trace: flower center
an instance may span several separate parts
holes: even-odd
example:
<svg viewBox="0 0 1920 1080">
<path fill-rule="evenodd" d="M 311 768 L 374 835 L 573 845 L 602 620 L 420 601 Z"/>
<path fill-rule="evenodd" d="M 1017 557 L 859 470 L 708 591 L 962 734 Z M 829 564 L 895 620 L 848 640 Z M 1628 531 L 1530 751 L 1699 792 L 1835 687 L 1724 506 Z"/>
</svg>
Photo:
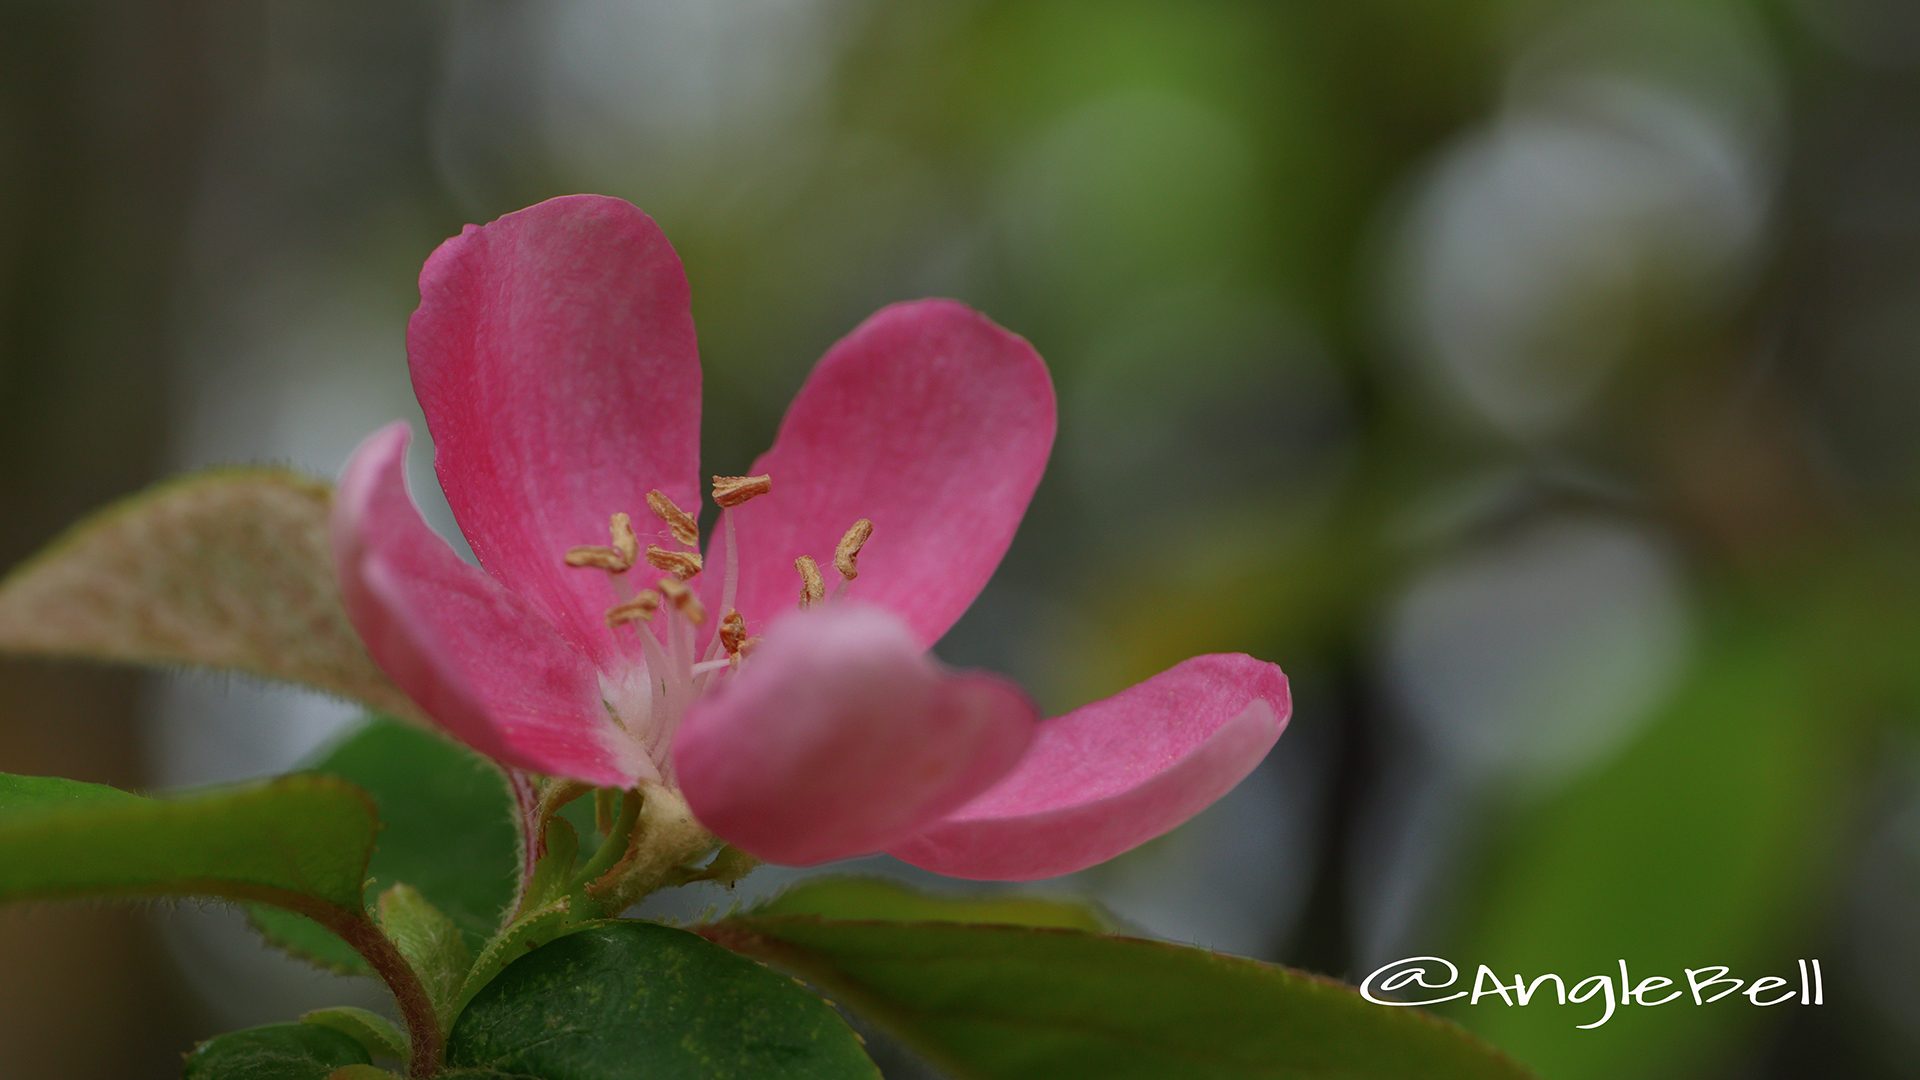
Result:
<svg viewBox="0 0 1920 1080">
<path fill-rule="evenodd" d="M 668 749 L 679 721 L 692 701 L 743 666 L 759 639 L 749 635 L 744 617 L 734 606 L 738 576 L 738 547 L 732 515 L 724 516 L 724 564 L 720 600 L 723 615 L 703 657 L 696 659 L 701 628 L 709 617 L 703 601 L 687 583 L 705 569 L 697 518 L 656 489 L 646 496 L 647 507 L 662 526 L 653 538 L 678 546 L 649 543 L 643 549 L 629 513 L 611 514 L 608 544 L 573 547 L 564 554 L 566 566 L 605 573 L 614 595 L 604 617 L 631 663 L 622 672 L 602 674 L 602 702 L 614 722 L 640 741 L 664 778 L 671 782 Z M 837 599 L 858 576 L 858 555 L 874 531 L 872 521 L 862 517 L 849 528 L 836 547 L 832 564 L 842 579 L 834 593 Z M 711 494 L 717 506 L 727 510 L 771 492 L 771 476 L 713 476 Z M 794 563 L 802 581 L 797 605 L 804 610 L 826 599 L 826 585 L 816 560 L 801 554 Z M 642 560 L 663 574 L 652 586 L 635 589 L 627 575 Z"/>
</svg>

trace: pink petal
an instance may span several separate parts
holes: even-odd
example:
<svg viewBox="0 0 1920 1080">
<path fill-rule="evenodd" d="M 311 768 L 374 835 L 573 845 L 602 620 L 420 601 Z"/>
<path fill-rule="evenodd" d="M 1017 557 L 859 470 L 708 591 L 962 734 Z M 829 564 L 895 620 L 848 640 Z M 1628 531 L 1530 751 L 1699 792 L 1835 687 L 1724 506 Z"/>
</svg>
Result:
<svg viewBox="0 0 1920 1080">
<path fill-rule="evenodd" d="M 627 511 L 643 532 L 655 525 L 643 498 L 656 487 L 690 510 L 696 505 L 701 380 L 687 285 L 679 258 L 653 220 L 623 200 L 582 195 L 549 200 L 448 239 L 429 258 L 420 275 L 421 303 L 409 324 L 408 347 L 413 383 L 436 446 L 436 469 L 458 522 L 483 567 L 526 599 L 576 647 L 605 665 L 616 647 L 603 622 L 603 611 L 617 600 L 605 575 L 566 567 L 562 557 L 571 546 L 607 544 L 610 515 Z"/>
<path fill-rule="evenodd" d="M 422 519 L 405 486 L 404 461 L 410 434 L 405 423 L 393 423 L 370 436 L 352 456 L 340 482 L 332 518 L 332 548 L 347 613 L 375 661 L 439 725 L 474 749 L 505 765 L 597 784 L 625 786 L 654 771 L 637 744 L 605 718 L 597 670 L 587 659 L 564 642 L 525 601 L 458 556 Z"/>
<path fill-rule="evenodd" d="M 792 563 L 802 553 L 816 558 L 833 585 L 832 554 L 845 531 L 863 516 L 875 524 L 848 595 L 902 616 L 923 646 L 936 641 L 971 603 L 1003 557 L 1045 467 L 1056 429 L 1055 398 L 1045 365 L 1027 342 L 959 303 L 929 299 L 884 308 L 829 350 L 790 407 L 773 446 L 751 469 L 772 475 L 773 492 L 735 510 L 741 548 L 738 606 L 753 627 L 794 605 L 800 587 Z"/>
<path fill-rule="evenodd" d="M 720 837 L 765 860 L 801 866 L 867 853 L 907 838 L 993 784 L 1011 768 L 1029 744 L 1038 714 L 1015 686 L 986 675 L 949 673 L 926 655 L 905 625 L 877 608 L 838 604 L 788 616 L 775 625 L 736 677 L 690 711 L 673 743 L 676 779 L 697 817 Z"/>
<path fill-rule="evenodd" d="M 990 790 L 912 840 L 889 849 L 892 854 L 918 866 L 951 876 L 988 880 L 1029 880 L 1068 873 L 1106 860 L 1169 831 L 1212 803 L 1252 771 L 1279 737 L 1291 712 L 1287 679 L 1277 666 L 1238 654 L 1195 657 L 1117 695 L 1043 723 L 1031 750 L 1013 772 Z"/>
</svg>

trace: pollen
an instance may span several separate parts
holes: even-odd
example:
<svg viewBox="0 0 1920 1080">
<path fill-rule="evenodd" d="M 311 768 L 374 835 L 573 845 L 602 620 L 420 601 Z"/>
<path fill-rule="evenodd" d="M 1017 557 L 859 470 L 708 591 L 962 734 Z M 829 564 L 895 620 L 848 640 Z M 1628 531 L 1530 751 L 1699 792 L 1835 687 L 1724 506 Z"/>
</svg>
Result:
<svg viewBox="0 0 1920 1080">
<path fill-rule="evenodd" d="M 567 551 L 564 558 L 567 566 L 578 568 L 592 567 L 616 574 L 624 573 L 631 568 L 638 554 L 638 543 L 628 514 L 617 513 L 611 516 L 609 528 L 611 546 L 578 546 Z"/>
<path fill-rule="evenodd" d="M 696 552 L 685 552 L 669 550 L 655 545 L 649 545 L 646 551 L 646 559 L 653 566 L 672 575 L 678 579 L 684 581 L 698 574 L 704 565 L 701 555 Z"/>
<path fill-rule="evenodd" d="M 669 529 L 675 540 L 688 547 L 698 547 L 699 531 L 696 519 L 678 506 L 660 490 L 652 490 L 646 497 L 648 507 Z"/>
<path fill-rule="evenodd" d="M 843 536 L 836 548 L 834 558 L 834 566 L 845 581 L 850 582 L 858 577 L 857 557 L 874 530 L 870 519 L 862 518 L 854 523 Z"/>
<path fill-rule="evenodd" d="M 623 573 L 631 567 L 631 561 L 624 558 L 619 551 L 610 547 L 590 546 L 572 548 L 566 553 L 565 561 L 568 566 L 578 568 L 595 568 L 616 574 Z"/>
<path fill-rule="evenodd" d="M 722 645 L 729 656 L 737 656 L 742 651 L 742 647 L 747 639 L 744 617 L 736 610 L 728 613 L 722 620 L 718 631 Z"/>
<path fill-rule="evenodd" d="M 802 555 L 796 558 L 794 564 L 802 579 L 802 589 L 799 600 L 799 606 L 804 609 L 825 599 L 825 585 L 817 563 L 811 556 Z"/>
<path fill-rule="evenodd" d="M 697 626 L 703 624 L 706 618 L 706 611 L 699 598 L 678 579 L 673 577 L 660 578 L 658 586 L 665 600 L 669 604 L 692 624 Z"/>
<path fill-rule="evenodd" d="M 633 597 L 607 610 L 606 620 L 609 627 L 617 627 L 628 623 L 649 621 L 662 603 L 663 598 L 661 594 L 651 589 L 643 589 Z"/>
<path fill-rule="evenodd" d="M 735 507 L 771 490 L 771 475 L 745 476 L 717 476 L 712 477 L 712 496 L 716 504 L 724 508 Z"/>
<path fill-rule="evenodd" d="M 611 546 L 630 567 L 638 554 L 638 541 L 629 515 L 623 512 L 612 514 L 610 521 L 610 530 Z"/>
</svg>

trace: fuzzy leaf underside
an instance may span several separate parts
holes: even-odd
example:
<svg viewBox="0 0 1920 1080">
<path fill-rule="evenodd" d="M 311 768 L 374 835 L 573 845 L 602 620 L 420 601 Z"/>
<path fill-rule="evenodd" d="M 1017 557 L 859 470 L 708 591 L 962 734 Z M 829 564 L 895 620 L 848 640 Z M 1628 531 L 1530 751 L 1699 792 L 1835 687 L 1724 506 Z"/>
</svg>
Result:
<svg viewBox="0 0 1920 1080">
<path fill-rule="evenodd" d="M 280 468 L 232 468 L 190 474 L 124 499 L 81 521 L 0 580 L 0 653 L 218 669 L 289 682 L 367 704 L 391 715 L 416 716 L 417 709 L 370 660 L 340 605 L 328 545 L 329 485 Z"/>
</svg>

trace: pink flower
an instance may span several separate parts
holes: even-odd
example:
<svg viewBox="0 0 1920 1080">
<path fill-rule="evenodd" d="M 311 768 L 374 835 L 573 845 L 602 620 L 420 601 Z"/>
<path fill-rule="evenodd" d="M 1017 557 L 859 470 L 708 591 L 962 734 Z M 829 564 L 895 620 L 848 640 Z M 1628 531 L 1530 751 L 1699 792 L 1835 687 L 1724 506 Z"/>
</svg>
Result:
<svg viewBox="0 0 1920 1080">
<path fill-rule="evenodd" d="M 683 266 L 654 221 L 622 200 L 576 195 L 545 202 L 447 240 L 427 261 L 407 341 L 412 380 L 435 442 L 437 474 L 480 567 L 465 562 L 423 522 L 404 485 L 405 423 L 372 434 L 345 468 L 333 521 L 333 547 L 348 612 L 376 661 L 441 727 L 509 767 L 610 786 L 672 784 L 713 833 L 763 859 L 801 865 L 882 851 L 950 876 L 1014 880 L 1062 874 L 1108 859 L 1182 823 L 1245 777 L 1277 739 L 1291 711 L 1287 683 L 1278 667 L 1241 655 L 1198 656 L 1116 696 L 1043 722 L 1019 689 L 992 675 L 947 670 L 925 652 L 965 610 L 1000 561 L 1042 473 L 1055 433 L 1055 400 L 1046 366 L 1025 341 L 954 301 L 925 300 L 884 308 L 828 351 L 794 401 L 773 444 L 739 485 L 717 477 L 723 533 L 696 572 L 700 371 Z"/>
</svg>

